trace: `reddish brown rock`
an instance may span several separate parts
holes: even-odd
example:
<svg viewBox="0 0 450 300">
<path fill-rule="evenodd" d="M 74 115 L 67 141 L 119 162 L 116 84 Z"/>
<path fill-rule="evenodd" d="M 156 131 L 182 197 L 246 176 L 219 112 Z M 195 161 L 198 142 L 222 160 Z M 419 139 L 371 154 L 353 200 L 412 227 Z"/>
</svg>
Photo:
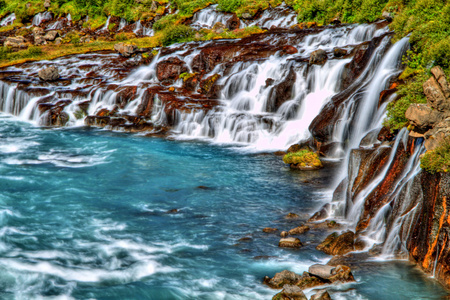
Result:
<svg viewBox="0 0 450 300">
<path fill-rule="evenodd" d="M 348 231 L 338 235 L 337 233 L 333 233 L 326 238 L 320 245 L 318 245 L 316 249 L 322 251 L 327 254 L 332 255 L 343 255 L 350 252 L 358 250 L 363 250 L 364 246 L 355 242 L 356 237 L 353 231 Z"/>
<path fill-rule="evenodd" d="M 266 233 L 274 233 L 278 231 L 278 229 L 274 228 L 267 227 L 263 229 L 263 232 Z"/>
<path fill-rule="evenodd" d="M 264 283 L 270 287 L 273 288 L 282 288 L 285 284 L 294 285 L 300 280 L 301 280 L 301 276 L 291 271 L 285 270 L 283 271 L 275 274 L 274 278 L 269 278 L 267 275 L 264 279 Z"/>
<path fill-rule="evenodd" d="M 159 62 L 156 67 L 157 77 L 159 81 L 165 81 L 172 82 L 178 79 L 180 74 L 188 72 L 188 69 L 186 65 L 183 61 L 176 57 L 171 57 L 166 60 Z"/>
</svg>

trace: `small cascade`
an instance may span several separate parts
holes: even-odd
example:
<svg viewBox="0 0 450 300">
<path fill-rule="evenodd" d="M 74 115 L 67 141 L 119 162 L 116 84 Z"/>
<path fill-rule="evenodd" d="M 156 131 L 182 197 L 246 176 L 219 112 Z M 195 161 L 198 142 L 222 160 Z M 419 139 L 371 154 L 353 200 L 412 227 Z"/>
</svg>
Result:
<svg viewBox="0 0 450 300">
<path fill-rule="evenodd" d="M 248 26 L 257 26 L 263 28 L 279 27 L 286 28 L 293 26 L 297 24 L 297 14 L 294 10 L 290 8 L 284 3 L 276 7 L 265 10 L 260 17 L 256 20 L 252 22 L 248 23 Z"/>
<path fill-rule="evenodd" d="M 137 36 L 143 28 L 139 19 L 135 24 L 135 29 L 133 31 Z"/>
<path fill-rule="evenodd" d="M 218 5 L 211 5 L 199 11 L 194 14 L 193 19 L 191 25 L 192 27 L 197 29 L 206 28 L 210 29 L 218 22 L 225 24 L 231 19 L 233 15 L 227 13 L 221 12 L 217 10 Z"/>
<path fill-rule="evenodd" d="M 52 13 L 48 11 L 44 12 L 42 12 L 35 15 L 32 21 L 32 25 L 34 26 L 38 26 L 42 23 L 46 21 L 49 21 L 53 19 Z"/>
<path fill-rule="evenodd" d="M 110 18 L 112 17 L 108 16 L 107 20 L 104 26 L 97 31 L 109 31 Z"/>
<path fill-rule="evenodd" d="M 119 25 L 118 31 L 119 29 L 119 31 L 122 30 L 126 25 L 127 27 L 128 23 L 125 19 L 121 18 Z"/>
<path fill-rule="evenodd" d="M 7 16 L 0 22 L 0 26 L 7 26 L 12 24 L 16 19 L 16 15 L 13 13 Z"/>
</svg>

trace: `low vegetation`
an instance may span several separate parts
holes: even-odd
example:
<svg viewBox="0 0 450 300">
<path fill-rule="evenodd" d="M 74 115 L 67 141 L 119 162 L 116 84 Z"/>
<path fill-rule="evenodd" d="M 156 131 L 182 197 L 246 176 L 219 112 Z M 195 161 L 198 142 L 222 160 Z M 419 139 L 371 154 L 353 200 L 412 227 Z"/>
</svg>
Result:
<svg viewBox="0 0 450 300">
<path fill-rule="evenodd" d="M 319 158 L 318 154 L 315 153 L 308 149 L 303 149 L 299 151 L 286 154 L 283 158 L 283 162 L 287 164 L 293 165 L 304 168 L 320 168 L 323 166 L 322 163 Z"/>
<path fill-rule="evenodd" d="M 421 168 L 432 174 L 439 172 L 449 172 L 450 168 L 450 138 L 441 145 L 434 150 L 426 152 L 425 154 L 421 159 Z"/>
</svg>

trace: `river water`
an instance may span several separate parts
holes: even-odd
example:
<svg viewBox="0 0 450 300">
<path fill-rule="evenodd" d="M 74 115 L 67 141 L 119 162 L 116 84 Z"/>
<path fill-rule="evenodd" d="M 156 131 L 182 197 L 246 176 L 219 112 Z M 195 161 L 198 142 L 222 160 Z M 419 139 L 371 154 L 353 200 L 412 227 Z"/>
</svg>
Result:
<svg viewBox="0 0 450 300">
<path fill-rule="evenodd" d="M 308 173 L 290 171 L 275 155 L 244 154 L 239 149 L 198 142 L 173 141 L 85 128 L 45 129 L 3 114 L 0 121 L 0 299 L 270 299 L 277 292 L 262 285 L 262 277 L 287 269 L 300 273 L 313 263 L 325 263 L 330 257 L 313 249 L 325 234 L 313 229 L 301 238 L 305 245 L 300 251 L 277 248 L 279 236 L 263 233 L 262 229 L 268 226 L 286 230 L 297 226 L 300 222 L 283 219 L 288 212 L 298 213 L 302 220 L 331 197 L 328 183 L 335 167 L 331 164 L 327 170 Z M 354 271 L 357 283 L 330 288 L 333 299 L 442 299 L 446 293 L 441 287 L 407 262 L 397 261 L 367 262 Z M 166 213 L 177 208 L 177 213 Z"/>
</svg>

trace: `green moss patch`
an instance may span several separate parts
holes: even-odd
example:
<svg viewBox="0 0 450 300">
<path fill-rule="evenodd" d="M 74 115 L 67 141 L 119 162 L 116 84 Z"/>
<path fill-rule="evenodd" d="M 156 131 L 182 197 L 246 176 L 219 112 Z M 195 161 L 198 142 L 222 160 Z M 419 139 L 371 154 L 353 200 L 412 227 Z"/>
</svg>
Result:
<svg viewBox="0 0 450 300">
<path fill-rule="evenodd" d="M 318 155 L 308 149 L 299 150 L 301 151 L 286 154 L 283 158 L 283 162 L 292 166 L 296 168 L 305 169 L 316 169 L 324 167 Z"/>
<path fill-rule="evenodd" d="M 450 172 L 450 139 L 447 139 L 443 144 L 432 151 L 428 151 L 421 159 L 421 168 L 432 174 L 439 172 Z"/>
</svg>

